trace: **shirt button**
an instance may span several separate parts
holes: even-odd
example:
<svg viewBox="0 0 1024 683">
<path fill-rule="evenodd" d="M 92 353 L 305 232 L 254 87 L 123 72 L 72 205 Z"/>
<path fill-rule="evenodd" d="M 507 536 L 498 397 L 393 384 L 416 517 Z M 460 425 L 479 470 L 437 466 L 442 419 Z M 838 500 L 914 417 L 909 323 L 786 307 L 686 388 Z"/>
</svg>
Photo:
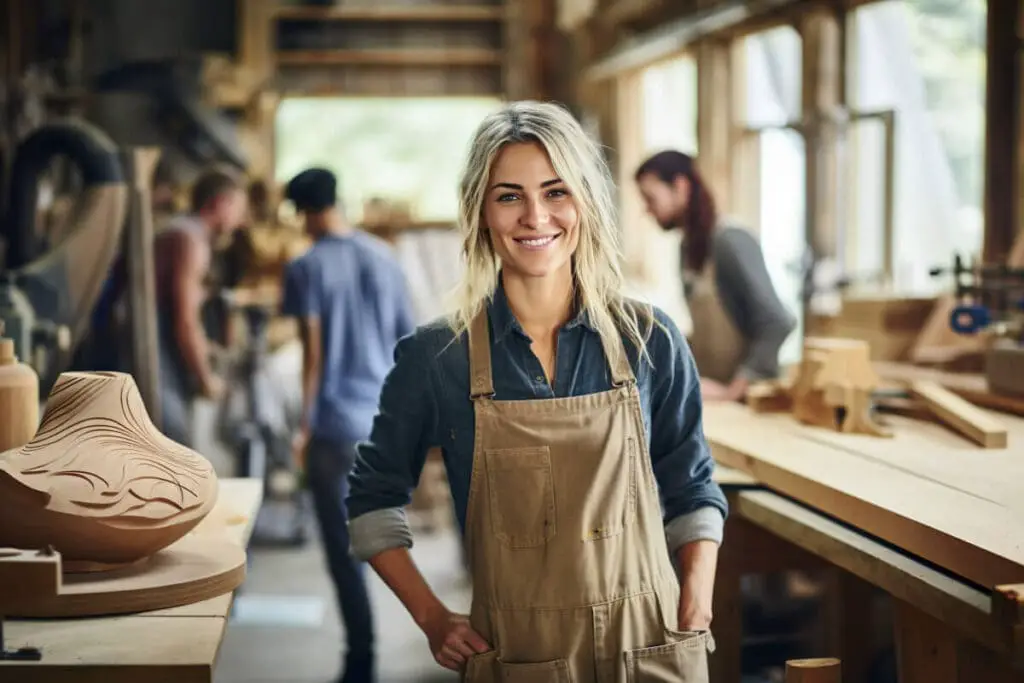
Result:
<svg viewBox="0 0 1024 683">
<path fill-rule="evenodd" d="M 536 381 L 540 383 L 544 383 L 545 381 L 544 377 L 542 376 L 537 376 L 536 379 Z"/>
</svg>

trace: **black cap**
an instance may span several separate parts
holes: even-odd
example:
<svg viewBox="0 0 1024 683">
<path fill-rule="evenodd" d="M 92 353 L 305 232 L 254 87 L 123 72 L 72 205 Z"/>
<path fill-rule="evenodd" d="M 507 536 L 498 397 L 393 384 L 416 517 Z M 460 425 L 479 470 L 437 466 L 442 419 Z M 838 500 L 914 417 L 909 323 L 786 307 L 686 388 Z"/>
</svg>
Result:
<svg viewBox="0 0 1024 683">
<path fill-rule="evenodd" d="M 312 168 L 301 172 L 291 179 L 287 185 L 285 193 L 286 198 L 294 203 L 298 211 L 315 213 L 323 211 L 334 206 L 337 201 L 337 178 L 331 171 L 321 168 Z"/>
</svg>

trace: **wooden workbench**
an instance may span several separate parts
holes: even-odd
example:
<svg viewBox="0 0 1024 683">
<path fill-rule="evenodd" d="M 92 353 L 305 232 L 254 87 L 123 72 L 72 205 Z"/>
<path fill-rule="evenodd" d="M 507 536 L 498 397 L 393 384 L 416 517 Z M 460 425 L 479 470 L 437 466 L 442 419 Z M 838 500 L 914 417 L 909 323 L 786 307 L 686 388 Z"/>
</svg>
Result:
<svg viewBox="0 0 1024 683">
<path fill-rule="evenodd" d="M 42 649 L 42 660 L 38 662 L 0 662 L 0 683 L 187 683 L 211 683 L 215 661 L 225 630 L 234 593 L 228 593 L 212 599 L 185 606 L 125 616 L 58 620 L 7 620 L 4 624 L 5 645 L 11 649 L 30 646 Z M 191 534 L 223 534 L 226 542 L 247 544 L 262 497 L 262 482 L 249 479 L 221 479 L 217 505 Z"/>
<path fill-rule="evenodd" d="M 719 645 L 712 667 L 713 683 L 734 683 L 739 680 L 740 604 L 739 578 L 745 573 L 824 568 L 841 571 L 837 614 L 862 617 L 839 625 L 833 649 L 821 656 L 844 656 L 844 683 L 860 683 L 866 666 L 856 659 L 864 643 L 863 590 L 847 591 L 860 583 L 880 589 L 891 596 L 901 683 L 998 683 L 1024 681 L 1024 624 L 998 613 L 996 585 L 1024 582 L 1024 420 L 1003 413 L 996 416 L 1008 427 L 1009 443 L 1006 449 L 981 449 L 941 424 L 898 417 L 889 418 L 896 432 L 893 438 L 840 434 L 830 430 L 802 425 L 786 414 L 756 414 L 738 404 L 706 404 L 704 429 L 718 463 L 755 478 L 763 490 L 728 490 L 731 513 L 720 558 L 714 612 Z"/>
</svg>

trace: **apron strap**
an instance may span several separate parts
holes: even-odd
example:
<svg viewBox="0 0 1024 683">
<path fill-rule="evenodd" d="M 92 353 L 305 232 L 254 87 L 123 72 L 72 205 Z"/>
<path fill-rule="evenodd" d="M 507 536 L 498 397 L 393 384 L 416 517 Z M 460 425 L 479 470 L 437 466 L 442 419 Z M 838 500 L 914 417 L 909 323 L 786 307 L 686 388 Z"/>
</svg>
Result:
<svg viewBox="0 0 1024 683">
<path fill-rule="evenodd" d="M 475 400 L 484 397 L 493 397 L 494 391 L 492 372 L 489 326 L 489 320 L 486 305 L 483 305 L 473 320 L 468 330 L 469 338 L 470 382 L 471 399 Z"/>
<path fill-rule="evenodd" d="M 616 334 L 619 353 L 618 360 L 612 363 L 612 356 L 609 352 L 609 348 L 602 342 L 604 348 L 605 356 L 608 362 L 613 386 L 618 387 L 633 383 L 635 379 L 634 373 L 629 361 L 625 346 L 622 339 L 621 334 Z"/>
</svg>

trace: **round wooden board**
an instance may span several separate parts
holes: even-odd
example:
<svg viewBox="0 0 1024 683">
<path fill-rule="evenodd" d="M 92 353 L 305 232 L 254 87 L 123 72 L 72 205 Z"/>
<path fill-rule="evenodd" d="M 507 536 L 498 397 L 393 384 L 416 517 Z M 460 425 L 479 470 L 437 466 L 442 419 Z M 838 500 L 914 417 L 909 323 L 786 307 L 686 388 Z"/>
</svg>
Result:
<svg viewBox="0 0 1024 683">
<path fill-rule="evenodd" d="M 186 605 L 215 597 L 234 590 L 244 581 L 246 570 L 246 555 L 244 549 L 230 539 L 205 535 L 188 535 L 139 564 L 105 572 L 73 574 L 65 574 L 59 595 L 34 600 L 28 605 L 15 605 L 4 616 L 10 618 L 41 618 L 93 616 L 135 613 Z"/>
</svg>

